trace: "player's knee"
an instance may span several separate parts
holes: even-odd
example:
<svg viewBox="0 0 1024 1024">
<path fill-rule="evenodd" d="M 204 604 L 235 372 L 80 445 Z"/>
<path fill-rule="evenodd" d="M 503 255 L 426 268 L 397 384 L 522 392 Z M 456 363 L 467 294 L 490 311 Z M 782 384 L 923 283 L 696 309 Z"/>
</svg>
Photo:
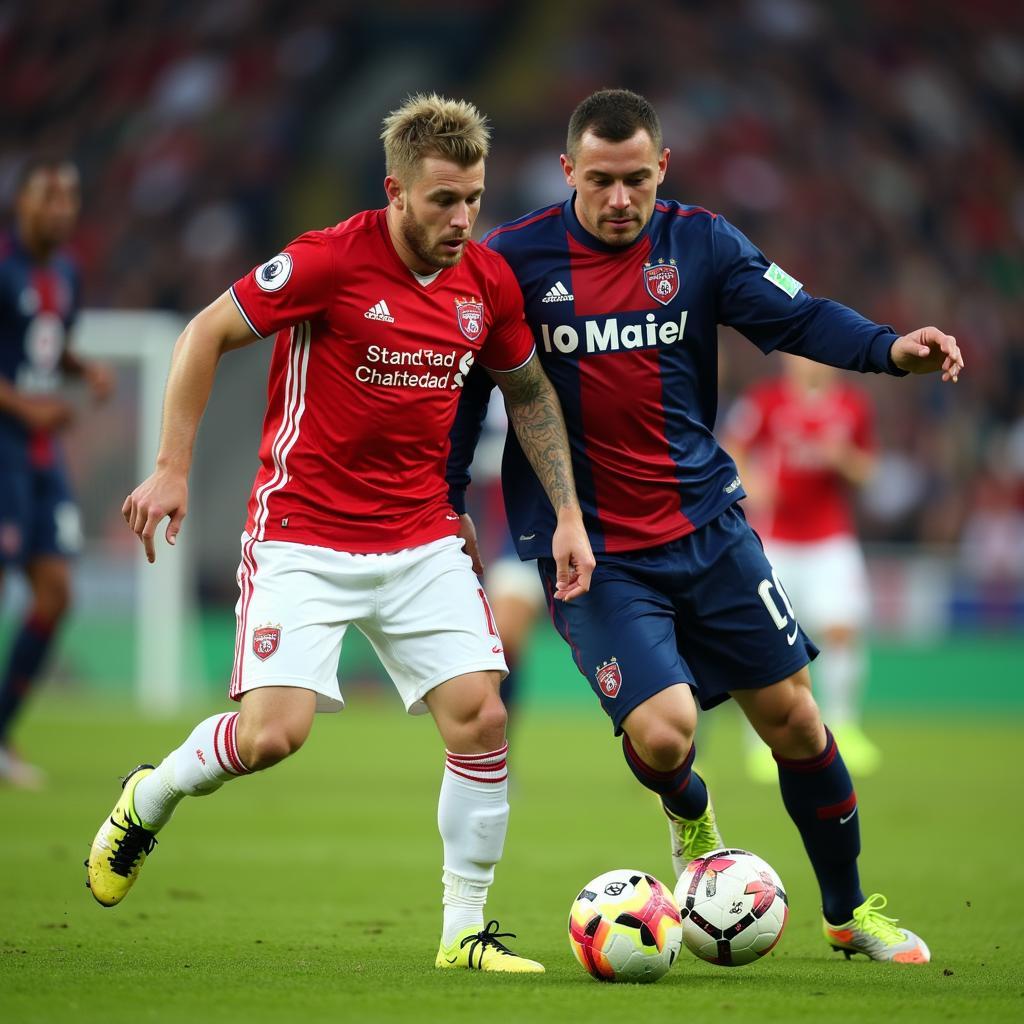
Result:
<svg viewBox="0 0 1024 1024">
<path fill-rule="evenodd" d="M 294 728 L 290 729 L 278 723 L 266 723 L 246 733 L 239 732 L 237 738 L 240 755 L 245 765 L 253 772 L 273 766 L 297 751 L 302 745 L 306 737 L 305 731 Z"/>
<path fill-rule="evenodd" d="M 507 714 L 504 704 L 497 694 L 490 694 L 480 704 L 474 716 L 465 726 L 466 737 L 467 741 L 486 750 L 495 750 L 503 745 L 505 741 Z"/>
<path fill-rule="evenodd" d="M 683 723 L 661 722 L 646 722 L 640 729 L 629 733 L 631 743 L 644 762 L 651 768 L 657 771 L 669 772 L 679 767 L 689 754 L 693 743 L 693 731 L 685 728 Z"/>
<path fill-rule="evenodd" d="M 33 608 L 34 616 L 51 626 L 56 625 L 65 615 L 71 606 L 71 590 L 68 582 L 53 580 L 38 588 L 33 595 Z"/>
<path fill-rule="evenodd" d="M 788 709 L 784 720 L 780 725 L 776 742 L 772 744 L 774 750 L 785 757 L 800 759 L 813 757 L 822 752 L 824 741 L 824 729 L 818 707 L 810 693 L 806 691 L 798 691 Z"/>
</svg>

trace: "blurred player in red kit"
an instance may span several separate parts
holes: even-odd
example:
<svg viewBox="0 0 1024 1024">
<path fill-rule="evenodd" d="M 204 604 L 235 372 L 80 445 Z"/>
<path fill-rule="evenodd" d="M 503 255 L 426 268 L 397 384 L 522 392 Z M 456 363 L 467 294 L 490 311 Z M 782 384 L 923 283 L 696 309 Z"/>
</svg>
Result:
<svg viewBox="0 0 1024 1024">
<path fill-rule="evenodd" d="M 16 187 L 14 229 L 0 239 L 0 584 L 7 569 L 16 566 L 25 572 L 32 596 L 26 617 L 15 635 L 0 682 L 0 781 L 26 788 L 38 788 L 44 779 L 41 771 L 18 756 L 9 742 L 15 720 L 40 671 L 71 600 L 71 560 L 81 546 L 80 519 L 67 477 L 59 435 L 74 420 L 74 405 L 58 393 L 65 378 L 81 378 L 99 402 L 112 392 L 113 376 L 106 366 L 79 358 L 68 345 L 80 303 L 78 270 L 63 248 L 75 227 L 81 205 L 78 168 L 64 158 L 37 158 L 26 163 Z"/>
<path fill-rule="evenodd" d="M 484 366 L 500 386 L 515 428 L 559 516 L 551 551 L 562 572 L 558 597 L 568 601 L 586 591 L 594 564 L 574 486 L 564 420 L 523 318 L 522 295 L 504 259 L 469 239 L 482 197 L 489 131 L 473 105 L 432 95 L 412 97 L 384 121 L 387 206 L 303 235 L 239 281 L 193 319 L 179 340 L 170 370 L 157 470 L 124 501 L 123 514 L 153 560 L 156 525 L 168 515 L 167 540 L 173 541 L 187 509 L 187 475 L 196 431 L 222 353 L 276 333 L 260 462 L 242 538 L 235 658 L 229 694 L 242 708 L 204 720 L 158 767 L 141 766 L 129 775 L 114 810 L 99 828 L 87 863 L 93 896 L 108 907 L 124 898 L 178 802 L 280 762 L 304 744 L 317 712 L 343 709 L 337 671 L 343 636 L 351 624 L 369 638 L 411 714 L 431 713 L 447 749 L 437 814 L 443 845 L 443 928 L 435 967 L 538 974 L 544 967 L 507 949 L 495 920 L 484 926 L 483 907 L 502 850 L 508 821 L 506 717 L 498 687 L 506 666 L 491 610 L 465 552 L 443 474 L 458 398 L 471 365 Z M 373 762 L 361 766 L 360 777 L 373 780 Z"/>
<path fill-rule="evenodd" d="M 749 495 L 748 510 L 764 541 L 766 552 L 803 624 L 820 640 L 821 651 L 812 671 L 822 708 L 853 776 L 869 774 L 879 766 L 880 752 L 862 731 L 860 720 L 861 691 L 866 668 L 863 635 L 870 612 L 867 574 L 863 555 L 855 535 L 853 492 L 867 482 L 876 463 L 872 405 L 864 392 L 842 378 L 833 367 L 794 355 L 785 355 L 785 375 L 756 384 L 736 402 L 728 417 L 723 443 L 736 462 Z M 748 766 L 753 777 L 774 782 L 778 772 L 767 747 L 759 743 L 749 755 Z"/>
</svg>

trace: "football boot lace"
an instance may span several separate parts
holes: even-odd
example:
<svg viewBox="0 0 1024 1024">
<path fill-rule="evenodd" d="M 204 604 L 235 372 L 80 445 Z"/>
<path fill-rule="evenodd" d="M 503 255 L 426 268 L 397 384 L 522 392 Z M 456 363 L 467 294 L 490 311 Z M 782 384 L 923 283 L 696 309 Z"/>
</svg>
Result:
<svg viewBox="0 0 1024 1024">
<path fill-rule="evenodd" d="M 469 943 L 468 962 L 470 967 L 481 967 L 483 954 L 487 948 L 493 948 L 502 955 L 517 956 L 499 940 L 506 937 L 513 938 L 517 937 L 515 933 L 502 933 L 498 930 L 500 926 L 497 920 L 490 920 L 484 929 L 477 933 L 466 936 L 460 943 L 460 948 L 464 948 Z M 473 958 L 475 951 L 477 955 L 477 961 L 474 966 Z"/>
<path fill-rule="evenodd" d="M 114 873 L 127 878 L 142 853 L 149 855 L 157 843 L 155 835 L 129 819 L 127 826 L 111 818 L 111 824 L 125 833 L 112 843 L 112 853 L 108 860 Z"/>
<path fill-rule="evenodd" d="M 859 929 L 889 945 L 897 944 L 904 941 L 907 937 L 903 930 L 896 927 L 897 919 L 886 916 L 879 911 L 887 905 L 887 898 L 878 892 L 870 896 L 865 902 L 853 910 L 853 919 Z"/>
</svg>

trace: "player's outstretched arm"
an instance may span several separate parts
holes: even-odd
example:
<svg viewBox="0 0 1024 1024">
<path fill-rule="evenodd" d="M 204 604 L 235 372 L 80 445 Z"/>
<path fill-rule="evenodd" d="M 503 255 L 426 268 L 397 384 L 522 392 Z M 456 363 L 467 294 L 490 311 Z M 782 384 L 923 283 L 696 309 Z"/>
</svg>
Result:
<svg viewBox="0 0 1024 1024">
<path fill-rule="evenodd" d="M 964 361 L 954 337 L 946 334 L 934 327 L 930 326 L 916 330 L 896 339 L 891 346 L 890 353 L 893 363 L 900 369 L 916 375 L 942 371 L 942 381 L 956 382 L 964 366 Z"/>
<path fill-rule="evenodd" d="M 556 513 L 557 525 L 553 537 L 552 552 L 557 568 L 556 598 L 568 601 L 588 591 L 595 561 L 585 529 L 574 483 L 569 445 L 563 416 L 556 394 L 535 355 L 522 368 L 493 375 L 505 398 L 509 418 L 523 450 L 540 481 Z"/>
<path fill-rule="evenodd" d="M 165 392 L 160 444 L 154 472 L 131 492 L 123 504 L 122 513 L 131 530 L 141 539 L 149 563 L 155 561 L 154 539 L 157 526 L 165 516 L 170 519 L 165 535 L 167 542 L 173 545 L 187 511 L 188 479 L 196 433 L 211 392 L 217 363 L 224 352 L 258 340 L 235 306 L 228 293 L 224 293 L 189 322 L 176 343 Z"/>
</svg>

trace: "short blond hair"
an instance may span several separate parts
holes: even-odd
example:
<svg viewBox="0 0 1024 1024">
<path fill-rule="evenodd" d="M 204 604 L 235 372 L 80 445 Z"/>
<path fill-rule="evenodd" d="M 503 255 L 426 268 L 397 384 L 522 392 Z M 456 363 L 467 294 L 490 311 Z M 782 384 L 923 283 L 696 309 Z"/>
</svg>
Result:
<svg viewBox="0 0 1024 1024">
<path fill-rule="evenodd" d="M 486 158 L 489 150 L 490 129 L 485 116 L 469 101 L 444 98 L 435 93 L 425 94 L 420 93 L 409 97 L 403 105 L 384 118 L 381 135 L 384 145 L 387 173 L 405 183 L 415 179 L 421 162 L 425 157 L 434 156 L 453 162 L 462 167 L 469 167 Z"/>
</svg>

